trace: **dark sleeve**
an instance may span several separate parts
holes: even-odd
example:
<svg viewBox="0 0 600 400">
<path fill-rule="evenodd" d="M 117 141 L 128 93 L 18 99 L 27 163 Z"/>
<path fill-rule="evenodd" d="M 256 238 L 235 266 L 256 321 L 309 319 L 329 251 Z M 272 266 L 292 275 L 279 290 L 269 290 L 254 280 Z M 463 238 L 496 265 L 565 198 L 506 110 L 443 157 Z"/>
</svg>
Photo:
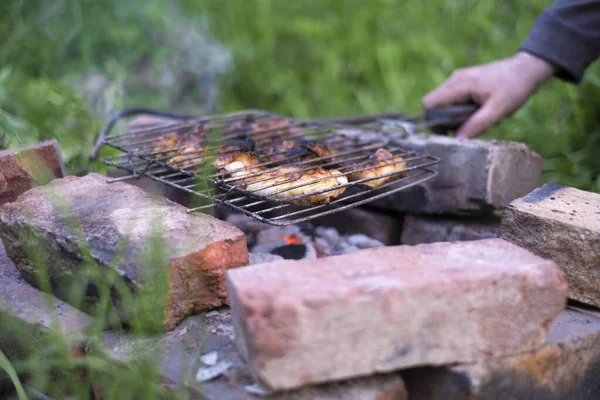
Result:
<svg viewBox="0 0 600 400">
<path fill-rule="evenodd" d="M 580 82 L 588 66 L 600 56 L 600 0 L 556 0 L 552 6 L 540 14 L 528 36 L 519 49 L 532 54 L 549 62 L 558 68 L 557 77 L 570 82 Z"/>
</svg>

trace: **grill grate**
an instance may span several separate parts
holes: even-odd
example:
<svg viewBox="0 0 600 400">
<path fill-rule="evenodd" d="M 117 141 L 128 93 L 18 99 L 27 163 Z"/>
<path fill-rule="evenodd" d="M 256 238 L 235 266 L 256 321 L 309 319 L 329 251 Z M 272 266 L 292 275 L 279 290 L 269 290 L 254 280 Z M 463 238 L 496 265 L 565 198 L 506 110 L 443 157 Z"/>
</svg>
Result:
<svg viewBox="0 0 600 400">
<path fill-rule="evenodd" d="M 400 148 L 381 139 L 365 139 L 369 131 L 316 121 L 300 121 L 259 110 L 248 110 L 235 113 L 191 119 L 140 128 L 106 136 L 101 142 L 121 151 L 118 155 L 102 158 L 103 163 L 128 171 L 129 175 L 109 180 L 113 182 L 145 176 L 161 183 L 195 195 L 202 204 L 187 211 L 194 212 L 214 207 L 226 206 L 271 225 L 290 225 L 338 212 L 377 200 L 433 178 L 437 173 L 429 167 L 439 162 L 437 158 Z M 378 185 L 373 190 L 365 185 Z"/>
</svg>

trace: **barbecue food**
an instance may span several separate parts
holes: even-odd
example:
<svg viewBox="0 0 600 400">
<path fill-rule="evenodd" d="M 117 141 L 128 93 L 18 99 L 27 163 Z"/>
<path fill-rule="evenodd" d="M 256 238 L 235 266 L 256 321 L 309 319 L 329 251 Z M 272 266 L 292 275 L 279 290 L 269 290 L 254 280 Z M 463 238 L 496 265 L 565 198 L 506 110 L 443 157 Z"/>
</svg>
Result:
<svg viewBox="0 0 600 400">
<path fill-rule="evenodd" d="M 197 129 L 180 132 L 171 132 L 161 137 L 158 141 L 151 149 L 151 153 L 157 153 L 155 157 L 164 162 L 171 164 L 175 167 L 183 168 L 192 166 L 192 170 L 196 170 L 198 165 L 202 162 L 203 158 L 202 156 L 206 148 L 206 135 Z"/>
<path fill-rule="evenodd" d="M 249 184 L 245 189 L 256 194 L 284 200 L 311 193 L 328 189 L 333 189 L 328 191 L 297 199 L 291 201 L 292 204 L 308 206 L 326 204 L 343 194 L 346 189 L 345 187 L 334 189 L 337 187 L 347 184 L 348 180 L 340 171 L 334 170 L 327 170 L 320 168 L 304 171 L 299 166 L 291 166 L 280 168 L 260 175 L 260 181 L 256 181 Z"/>
<path fill-rule="evenodd" d="M 311 159 L 323 157 L 327 157 L 331 155 L 331 150 L 323 143 L 317 140 L 311 140 L 298 138 L 280 140 L 270 143 L 266 146 L 263 145 L 265 157 L 267 160 L 273 163 L 296 163 L 307 159 Z"/>
<path fill-rule="evenodd" d="M 399 177 L 405 177 L 407 172 L 401 172 L 406 168 L 406 164 L 401 156 L 395 155 L 383 148 L 379 148 L 374 155 L 370 156 L 367 161 L 358 163 L 351 168 L 356 169 L 362 169 L 359 171 L 353 172 L 348 175 L 350 181 L 358 181 L 363 179 L 372 178 L 400 171 L 399 174 L 387 176 L 382 178 L 358 183 L 358 185 L 366 187 L 370 189 L 377 189 L 390 180 Z"/>
<path fill-rule="evenodd" d="M 225 141 L 219 152 L 216 156 L 213 165 L 216 169 L 220 179 L 231 178 L 239 178 L 230 182 L 234 185 L 245 187 L 246 180 L 242 179 L 246 176 L 262 171 L 264 168 L 259 165 L 261 164 L 257 155 L 254 141 L 250 137 L 234 138 Z M 257 176 L 250 176 L 249 179 L 256 180 Z"/>
</svg>

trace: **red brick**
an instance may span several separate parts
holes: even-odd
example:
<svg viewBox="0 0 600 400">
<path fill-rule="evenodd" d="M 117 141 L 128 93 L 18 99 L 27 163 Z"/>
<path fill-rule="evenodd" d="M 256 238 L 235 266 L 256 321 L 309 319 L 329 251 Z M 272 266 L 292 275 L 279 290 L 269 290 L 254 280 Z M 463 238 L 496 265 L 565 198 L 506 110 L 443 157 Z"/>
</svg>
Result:
<svg viewBox="0 0 600 400">
<path fill-rule="evenodd" d="M 490 358 L 474 364 L 460 364 L 446 367 L 432 368 L 415 368 L 402 373 L 409 391 L 410 400 L 426 400 L 449 399 L 461 400 L 530 399 L 559 400 L 565 399 L 596 400 L 600 391 L 600 313 L 567 309 L 562 312 L 554 321 L 548 333 L 546 343 L 540 348 L 509 357 Z"/>
<path fill-rule="evenodd" d="M 244 233 L 234 227 L 205 214 L 188 214 L 186 208 L 161 197 L 153 196 L 134 186 L 120 182 L 107 184 L 107 178 L 96 174 L 90 174 L 84 177 L 68 177 L 56 180 L 45 186 L 32 189 L 15 201 L 0 208 L 0 235 L 6 246 L 8 255 L 13 259 L 22 276 L 34 284 L 38 284 L 37 268 L 46 268 L 56 283 L 54 293 L 60 298 L 67 299 L 73 277 L 83 273 L 82 265 L 88 261 L 103 277 L 123 279 L 138 300 L 142 297 L 149 303 L 143 306 L 151 320 L 162 320 L 168 329 L 173 329 L 186 315 L 225 304 L 227 300 L 224 278 L 226 269 L 248 265 L 248 255 Z M 56 199 L 61 201 L 71 215 L 80 226 L 85 245 L 90 248 L 91 258 L 82 253 L 74 228 L 68 225 Z M 120 319 L 128 321 L 133 313 L 140 313 L 135 298 L 133 306 L 114 307 Z M 35 249 L 44 249 L 44 265 L 35 265 L 30 252 Z M 35 235 L 39 242 L 31 249 L 21 237 L 25 232 Z M 151 255 L 148 251 L 157 250 L 158 246 L 149 241 L 153 237 L 163 246 L 164 254 Z M 85 285 L 93 284 L 88 277 L 80 280 Z M 122 253 L 123 257 L 114 265 L 117 256 Z M 98 287 L 110 282 L 94 282 Z M 121 251 L 126 235 L 128 242 Z"/>
<path fill-rule="evenodd" d="M 311 383 L 330 381 L 415 366 L 475 361 L 485 356 L 503 356 L 533 349 L 542 344 L 550 322 L 565 307 L 567 287 L 565 277 L 556 265 L 499 238 L 476 241 L 376 248 L 347 255 L 304 261 L 285 261 L 259 265 L 227 271 L 227 284 L 238 347 L 256 378 L 272 389 L 288 389 Z"/>
<path fill-rule="evenodd" d="M 27 190 L 37 185 L 42 185 L 55 178 L 60 178 L 66 176 L 61 153 L 57 140 L 51 140 L 19 148 L 0 151 L 0 205 L 7 202 L 12 202 L 21 194 Z"/>
</svg>

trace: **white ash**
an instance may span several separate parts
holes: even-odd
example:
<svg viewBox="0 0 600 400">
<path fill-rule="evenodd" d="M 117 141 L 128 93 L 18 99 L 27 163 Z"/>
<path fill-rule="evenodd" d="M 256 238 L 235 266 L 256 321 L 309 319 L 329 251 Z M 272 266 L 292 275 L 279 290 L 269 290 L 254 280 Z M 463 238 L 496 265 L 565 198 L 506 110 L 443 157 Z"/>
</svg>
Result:
<svg viewBox="0 0 600 400">
<path fill-rule="evenodd" d="M 218 360 L 218 353 L 217 351 L 213 351 L 205 354 L 200 357 L 201 360 L 204 365 L 211 366 L 215 365 Z"/>
<path fill-rule="evenodd" d="M 196 380 L 202 382 L 214 379 L 226 372 L 233 364 L 231 361 L 224 360 L 212 366 L 208 367 L 201 367 L 198 371 L 196 375 Z"/>
<path fill-rule="evenodd" d="M 240 229 L 246 234 L 250 254 L 259 254 L 270 253 L 279 247 L 294 243 L 306 245 L 307 250 L 304 259 L 314 259 L 325 256 L 331 256 L 352 253 L 363 249 L 385 246 L 382 242 L 363 234 L 354 234 L 342 235 L 333 227 L 315 227 L 311 224 L 306 222 L 297 225 L 281 226 L 274 226 L 263 223 L 253 218 L 240 214 L 232 214 L 227 218 L 227 222 L 231 223 Z M 263 262 L 276 261 L 267 259 Z"/>
</svg>

